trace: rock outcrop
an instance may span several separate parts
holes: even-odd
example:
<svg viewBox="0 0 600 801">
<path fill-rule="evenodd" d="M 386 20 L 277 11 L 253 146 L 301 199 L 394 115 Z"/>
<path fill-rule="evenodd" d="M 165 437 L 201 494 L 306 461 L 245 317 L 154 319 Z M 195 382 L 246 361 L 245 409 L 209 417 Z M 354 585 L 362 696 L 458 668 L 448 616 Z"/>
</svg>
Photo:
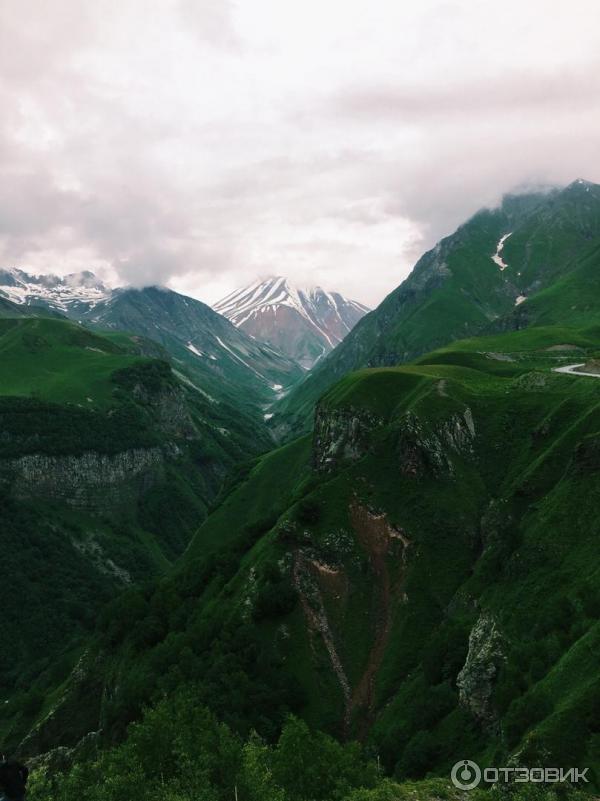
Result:
<svg viewBox="0 0 600 801">
<path fill-rule="evenodd" d="M 183 389 L 176 385 L 164 385 L 159 392 L 150 392 L 143 384 L 139 383 L 132 388 L 132 394 L 136 401 L 147 407 L 154 419 L 158 430 L 168 436 L 192 439 L 199 434 L 192 420 L 188 404 Z"/>
<path fill-rule="evenodd" d="M 462 706 L 469 711 L 482 727 L 492 731 L 497 725 L 497 714 L 492 701 L 492 694 L 499 670 L 505 659 L 502 636 L 492 615 L 483 611 L 470 633 L 468 654 L 464 665 L 457 678 L 457 686 L 459 690 L 459 699 Z"/>
<path fill-rule="evenodd" d="M 164 469 L 164 456 L 161 447 L 134 449 L 111 455 L 91 451 L 78 455 L 55 456 L 40 454 L 30 454 L 17 458 L 0 460 L 0 485 L 7 487 L 13 496 L 20 499 L 40 499 L 67 503 L 74 507 L 102 511 L 120 506 L 148 490 L 163 477 Z"/>
<path fill-rule="evenodd" d="M 18 753 L 29 760 L 34 757 L 33 765 L 42 765 L 47 762 L 56 767 L 68 767 L 79 748 L 96 740 L 101 726 L 102 706 L 106 689 L 102 680 L 104 657 L 86 650 L 79 659 L 59 695 L 53 701 L 48 709 L 18 746 Z M 77 721 L 77 725 L 65 725 L 67 721 Z M 61 743 L 61 747 L 57 747 L 56 743 Z"/>
<path fill-rule="evenodd" d="M 453 457 L 458 456 L 464 458 L 474 457 L 475 424 L 471 410 L 467 407 L 462 413 L 458 412 L 432 426 L 427 426 L 414 412 L 406 412 L 394 425 L 401 472 L 409 476 L 420 476 L 427 472 L 450 475 L 454 473 Z M 323 471 L 333 470 L 342 463 L 356 461 L 369 453 L 372 434 L 385 425 L 385 421 L 369 410 L 355 408 L 351 406 L 331 409 L 319 405 L 316 410 L 313 440 L 313 463 L 316 470 Z"/>
<path fill-rule="evenodd" d="M 428 429 L 414 413 L 408 412 L 401 419 L 398 426 L 397 445 L 401 472 L 405 475 L 418 477 L 427 472 L 452 475 L 454 471 L 452 456 L 456 455 L 466 458 L 472 457 L 474 452 L 473 445 L 476 432 L 471 410 L 467 408 L 462 414 L 456 413 L 446 420 Z"/>
<path fill-rule="evenodd" d="M 322 471 L 332 470 L 340 464 L 346 461 L 356 461 L 367 453 L 369 448 L 369 436 L 372 431 L 382 426 L 384 421 L 367 410 L 350 407 L 335 409 L 317 407 L 315 418 L 315 426 L 313 438 L 313 462 L 316 469 Z"/>
</svg>

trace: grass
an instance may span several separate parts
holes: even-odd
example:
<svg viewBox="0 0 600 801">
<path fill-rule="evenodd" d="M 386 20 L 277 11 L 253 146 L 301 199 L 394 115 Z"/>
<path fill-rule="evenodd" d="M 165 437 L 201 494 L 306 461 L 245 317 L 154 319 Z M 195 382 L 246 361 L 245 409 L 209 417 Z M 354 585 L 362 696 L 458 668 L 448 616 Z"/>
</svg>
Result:
<svg viewBox="0 0 600 801">
<path fill-rule="evenodd" d="M 0 361 L 0 391 L 2 395 L 29 396 L 57 403 L 71 403 L 104 409 L 114 403 L 113 396 L 114 387 L 109 378 L 115 370 L 132 365 L 139 361 L 139 357 L 125 353 L 119 346 L 72 323 L 39 318 L 0 322 Z"/>
<path fill-rule="evenodd" d="M 192 559 L 199 554 L 205 555 L 216 548 L 226 546 L 243 530 L 254 527 L 265 533 L 273 528 L 296 489 L 300 489 L 310 458 L 310 438 L 306 437 L 287 445 L 260 458 L 249 470 L 247 477 L 223 499 L 211 516 L 210 527 L 200 527 L 186 554 L 186 559 Z M 292 477 L 292 484 L 281 480 L 283 476 Z"/>
<path fill-rule="evenodd" d="M 350 733 L 359 734 L 365 714 L 372 720 L 368 741 L 398 778 L 422 775 L 423 766 L 442 775 L 457 758 L 469 756 L 484 762 L 508 758 L 508 751 L 526 743 L 531 756 L 548 748 L 559 757 L 594 761 L 586 743 L 595 730 L 589 716 L 581 718 L 581 706 L 594 685 L 587 664 L 593 624 L 588 611 L 569 621 L 562 608 L 578 610 L 597 579 L 593 535 L 600 489 L 596 473 L 590 471 L 600 422 L 595 379 L 577 379 L 551 372 L 571 354 L 553 345 L 571 344 L 585 352 L 599 348 L 595 330 L 545 329 L 460 341 L 404 367 L 363 370 L 346 377 L 322 399 L 320 414 L 349 416 L 368 411 L 364 450 L 354 458 L 338 461 L 329 472 L 314 472 L 314 441 L 305 436 L 243 467 L 195 536 L 172 577 L 153 590 L 135 623 L 126 605 L 112 617 L 130 621 L 112 647 L 111 673 L 138 676 L 135 704 L 142 703 L 178 684 L 176 665 L 189 662 L 188 674 L 200 682 L 199 693 L 245 732 L 251 726 L 271 738 L 285 709 L 296 708 L 316 727 L 343 734 L 344 698 L 321 632 L 309 628 L 300 600 L 278 612 L 277 603 L 256 619 L 256 600 L 280 586 L 282 594 L 298 584 L 294 576 L 297 553 L 336 572 L 340 580 L 332 581 L 312 570 L 302 576 L 304 600 L 325 615 L 338 658 L 353 688 L 363 677 L 382 619 L 380 573 L 374 572 L 373 555 L 354 529 L 349 508 L 358 502 L 410 540 L 405 563 L 393 548 L 384 557 L 391 588 L 389 638 L 374 676 L 371 708 L 354 708 Z M 482 731 L 459 702 L 456 680 L 466 658 L 469 636 L 482 608 L 491 611 L 506 640 L 506 662 L 492 700 L 512 740 Z M 562 752 L 557 732 L 579 719 L 581 731 Z M 163 632 L 140 647 L 131 644 L 135 632 L 150 626 Z M 261 700 L 266 675 L 272 686 L 272 702 Z M 475 436 L 465 441 L 467 410 L 472 417 Z M 416 467 L 406 470 L 406 460 L 414 457 Z M 409 414 L 418 428 L 406 428 Z"/>
<path fill-rule="evenodd" d="M 589 191 L 575 186 L 558 193 L 506 198 L 500 208 L 478 213 L 419 260 L 410 276 L 373 311 L 360 321 L 343 343 L 277 405 L 274 420 L 293 435 L 310 428 L 315 403 L 339 380 L 352 371 L 366 367 L 391 366 L 407 363 L 453 342 L 490 333 L 515 331 L 514 339 L 506 349 L 531 349 L 532 341 L 517 329 L 546 327 L 538 332 L 540 342 L 554 335 L 547 326 L 560 326 L 553 344 L 569 344 L 564 328 L 582 329 L 599 322 L 596 300 L 598 292 L 598 261 L 600 257 L 600 196 L 596 187 Z M 491 260 L 501 236 L 511 231 L 503 250 L 508 267 L 502 272 Z M 514 306 L 518 295 L 528 298 L 524 303 Z M 486 347 L 498 348 L 490 339 Z"/>
<path fill-rule="evenodd" d="M 455 761 L 469 757 L 483 764 L 524 763 L 590 766 L 600 782 L 600 688 L 597 677 L 600 604 L 597 551 L 600 492 L 600 407 L 596 379 L 555 374 L 552 368 L 597 355 L 600 344 L 596 307 L 600 222 L 596 193 L 584 200 L 569 190 L 542 198 L 508 200 L 499 211 L 482 212 L 422 259 L 411 278 L 360 323 L 338 350 L 280 405 L 302 432 L 318 398 L 317 432 L 242 464 L 228 482 L 171 574 L 121 595 L 99 617 L 89 649 L 94 681 L 103 688 L 90 703 L 89 687 L 66 681 L 68 702 L 58 706 L 53 724 L 74 742 L 100 719 L 106 743 L 124 736 L 126 724 L 151 705 L 192 684 L 195 705 L 204 703 L 244 738 L 253 730 L 274 743 L 290 711 L 341 737 L 360 737 L 389 773 L 403 781 L 446 774 Z M 103 411 L 113 402 L 113 364 L 140 366 L 132 338 L 117 335 L 98 341 L 88 332 L 51 321 L 0 322 L 0 376 L 7 390 L 55 402 L 86 405 L 88 396 Z M 148 500 L 120 529 L 107 525 L 102 538 L 117 554 L 120 534 L 167 560 L 177 551 L 179 528 L 189 530 L 195 489 L 227 450 L 226 439 L 209 431 L 236 424 L 223 394 L 217 403 L 197 397 L 192 410 L 205 438 L 157 499 Z M 40 711 L 34 704 L 61 684 L 57 677 L 31 672 L 21 699 L 1 723 L 15 743 Z M 386 785 L 355 798 L 454 797 L 438 778 L 425 784 Z M 477 656 L 483 664 L 470 676 L 487 708 L 485 725 L 460 696 L 458 676 Z M 501 644 L 474 652 L 473 627 L 492 619 Z M 490 259 L 501 235 L 509 230 L 504 273 Z M 64 559 L 66 595 L 77 594 L 77 566 Z M 60 537 L 51 526 L 41 531 L 62 555 Z M 34 537 L 31 558 L 39 572 L 52 560 L 36 554 Z M 182 370 L 191 358 L 184 343 L 179 343 Z M 341 672 L 350 684 L 350 700 L 344 699 Z M 372 679 L 362 696 L 355 695 L 365 676 Z M 515 292 L 529 296 L 523 305 L 514 306 Z M 19 538 L 18 518 L 10 536 Z"/>
<path fill-rule="evenodd" d="M 117 599 L 98 623 L 91 654 L 104 654 L 97 678 L 109 688 L 93 712 L 105 722 L 107 737 L 118 737 L 143 706 L 193 680 L 199 698 L 245 736 L 253 728 L 272 741 L 289 711 L 300 712 L 314 726 L 342 736 L 361 736 L 399 780 L 444 773 L 457 758 L 506 759 L 521 748 L 533 762 L 549 752 L 554 760 L 596 765 L 593 744 L 600 731 L 593 700 L 597 689 L 593 665 L 597 645 L 598 571 L 596 554 L 600 413 L 596 380 L 555 374 L 552 367 L 598 352 L 600 331 L 589 326 L 531 329 L 458 341 L 403 366 L 364 369 L 346 376 L 321 398 L 317 438 L 306 436 L 239 466 L 169 577 Z M 0 348 L 25 364 L 21 385 L 33 396 L 36 366 L 44 365 L 44 401 L 77 403 L 90 373 L 96 371 L 98 414 L 125 395 L 113 395 L 115 369 L 101 373 L 101 363 L 131 368 L 118 390 L 126 395 L 149 362 L 123 350 L 127 342 L 103 339 L 61 321 L 7 321 L 0 330 Z M 459 699 L 457 677 L 466 660 L 470 633 L 484 609 L 502 632 L 503 651 L 489 701 L 498 725 L 483 731 Z M 188 460 L 189 475 L 176 471 L 159 504 L 147 502 L 147 514 L 122 521 L 132 546 L 169 559 L 177 550 L 178 506 L 185 507 L 195 469 Z M 364 698 L 351 698 L 349 724 L 339 674 L 340 664 L 353 692 L 374 663 L 371 686 Z M 337 447 L 327 470 L 317 470 L 318 449 L 338 444 L 326 439 L 346 438 L 353 448 Z M 63 724 L 75 739 L 78 730 L 72 709 L 85 702 L 74 686 Z M 358 505 L 374 526 L 365 533 L 356 523 L 351 509 Z M 117 554 L 119 529 L 108 525 L 103 540 Z M 23 722 L 7 716 L 4 732 L 22 733 Z M 372 663 L 380 631 L 387 631 L 380 661 Z M 52 691 L 52 680 L 32 681 L 34 692 Z M 13 371 L 2 362 L 8 388 Z M 189 527 L 192 515 L 182 514 L 181 527 Z M 212 407 L 204 400 L 198 418 Z M 34 710 L 35 694 L 24 706 Z M 409 544 L 399 547 L 399 531 Z"/>
<path fill-rule="evenodd" d="M 392 753 L 399 754 L 418 731 L 420 714 L 431 722 L 428 729 L 439 746 L 438 764 L 445 764 L 461 754 L 487 756 L 503 745 L 488 739 L 483 747 L 474 727 L 459 729 L 450 721 L 460 714 L 454 681 L 464 661 L 469 630 L 477 618 L 471 606 L 474 601 L 492 609 L 517 643 L 526 642 L 530 628 L 544 624 L 540 611 L 566 590 L 574 597 L 596 572 L 589 536 L 600 488 L 594 478 L 584 492 L 590 501 L 582 504 L 577 491 L 565 496 L 563 474 L 584 436 L 600 429 L 600 418 L 596 410 L 597 386 L 592 382 L 554 374 L 551 368 L 569 358 L 568 351 L 547 349 L 566 343 L 584 351 L 598 348 L 595 332 L 549 328 L 461 341 L 421 359 L 417 365 L 359 371 L 344 378 L 320 402 L 323 413 L 367 410 L 385 421 L 371 432 L 369 448 L 358 462 L 340 463 L 335 473 L 323 476 L 307 497 L 322 509 L 320 521 L 310 526 L 309 547 L 323 559 L 336 559 L 349 581 L 350 595 L 343 602 L 324 596 L 347 674 L 354 683 L 361 674 L 370 647 L 373 619 L 362 615 L 375 602 L 369 561 L 356 542 L 347 555 L 327 551 L 328 534 L 350 530 L 347 509 L 354 494 L 375 510 L 384 510 L 390 521 L 404 530 L 413 544 L 414 557 L 404 583 L 408 603 L 397 607 L 390 643 L 377 678 L 377 702 L 381 709 L 373 736 L 378 743 L 389 742 L 398 713 L 405 727 L 393 737 Z M 476 428 L 475 454 L 451 455 L 452 471 L 425 472 L 418 481 L 399 473 L 396 433 L 408 411 L 424 422 L 425 437 L 439 436 L 438 424 L 469 406 Z M 425 684 L 422 693 L 413 689 L 429 639 L 427 632 L 438 632 L 450 620 L 458 627 L 461 662 L 448 653 L 450 710 L 434 707 L 437 690 Z M 323 702 L 321 717 L 314 701 L 316 686 L 323 690 L 327 659 L 323 652 L 311 667 L 299 643 L 293 648 L 302 667 L 294 673 L 302 680 L 310 700 L 305 714 L 317 725 L 330 726 L 334 706 Z M 492 499 L 506 499 L 506 519 L 499 522 L 499 540 L 482 546 L 482 521 Z M 569 681 L 549 685 L 548 692 L 568 710 L 578 708 L 576 700 L 585 689 L 574 666 Z M 205 523 L 193 546 L 198 556 L 204 541 L 210 541 L 215 522 L 223 532 L 227 516 L 237 508 L 233 500 Z M 235 493 L 242 508 L 256 494 L 264 497 L 254 472 Z M 292 473 L 285 470 L 287 458 L 282 454 L 271 457 L 279 465 L 279 485 L 291 492 Z M 547 516 L 550 509 L 560 510 L 564 523 Z M 297 617 L 290 619 L 294 638 L 300 636 Z M 532 561 L 536 552 L 545 554 L 538 566 Z M 256 564 L 251 551 L 244 564 Z M 507 354 L 511 360 L 497 359 L 498 354 Z"/>
<path fill-rule="evenodd" d="M 62 319 L 0 319 L 0 506 L 3 514 L 0 541 L 5 556 L 4 615 L 0 633 L 0 688 L 14 701 L 1 707 L 0 734 L 13 745 L 23 738 L 72 668 L 84 637 L 90 638 L 100 609 L 130 581 L 138 586 L 165 573 L 183 550 L 217 495 L 228 469 L 244 455 L 246 459 L 260 449 L 262 441 L 226 404 L 212 402 L 188 383 L 180 383 L 166 362 L 148 356 L 164 352 L 139 338 L 121 334 L 104 336 Z M 145 482 L 126 482 L 110 495 L 104 487 L 113 459 L 128 458 L 126 451 L 150 449 L 160 454 L 160 463 Z M 61 495 L 61 465 L 67 457 L 79 480 L 77 506 Z M 36 496 L 36 483 L 21 481 L 29 466 L 45 459 L 44 498 Z M 86 715 L 74 715 L 64 732 L 74 730 L 84 718 L 92 727 L 93 706 L 85 705 Z M 90 467 L 100 454 L 106 457 L 100 476 Z M 88 494 L 100 504 L 89 506 Z M 103 505 L 103 495 L 114 500 Z"/>
</svg>

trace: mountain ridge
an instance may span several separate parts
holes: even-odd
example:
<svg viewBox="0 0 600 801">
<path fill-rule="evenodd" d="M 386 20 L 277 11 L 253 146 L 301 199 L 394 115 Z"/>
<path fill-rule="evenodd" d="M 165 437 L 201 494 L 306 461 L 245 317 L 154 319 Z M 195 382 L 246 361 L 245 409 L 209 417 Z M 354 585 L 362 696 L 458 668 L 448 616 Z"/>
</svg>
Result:
<svg viewBox="0 0 600 801">
<path fill-rule="evenodd" d="M 15 701 L 28 695 L 30 679 L 54 668 L 51 660 L 71 659 L 94 626 L 95 616 L 114 594 L 162 574 L 183 551 L 198 524 L 218 496 L 223 481 L 234 465 L 269 447 L 269 437 L 223 403 L 216 403 L 174 372 L 161 354 L 146 356 L 147 346 L 133 335 L 96 333 L 64 318 L 26 317 L 0 320 L 0 510 L 2 517 L 0 538 L 11 589 L 3 591 L 4 619 L 0 628 L 0 650 L 13 656 L 0 662 L 0 688 Z M 0 732 L 6 737 L 6 715 L 0 715 Z"/>
<path fill-rule="evenodd" d="M 387 366 L 402 363 L 457 339 L 490 331 L 513 328 L 536 323 L 531 313 L 537 303 L 535 296 L 562 274 L 575 271 L 577 259 L 583 259 L 600 241 L 600 186 L 578 179 L 562 189 L 553 189 L 545 193 L 506 195 L 500 207 L 481 210 L 420 257 L 409 276 L 381 302 L 377 309 L 366 315 L 340 345 L 333 351 L 273 409 L 272 425 L 279 436 L 293 436 L 309 429 L 316 402 L 323 393 L 346 373 L 364 367 Z M 501 242 L 505 270 L 494 260 Z M 557 321 L 567 322 L 558 315 Z"/>
<path fill-rule="evenodd" d="M 161 286 L 109 288 L 88 270 L 63 277 L 50 274 L 36 276 L 15 268 L 0 271 L 0 316 L 61 316 L 99 331 L 119 331 L 138 335 L 161 346 L 172 361 L 174 366 L 211 397 L 223 400 L 233 407 L 238 406 L 243 415 L 252 420 L 251 427 L 260 426 L 269 437 L 264 421 L 265 410 L 303 375 L 303 370 L 296 362 L 266 343 L 255 340 L 205 303 Z"/>
<path fill-rule="evenodd" d="M 305 369 L 309 369 L 342 341 L 364 314 L 368 312 L 368 308 L 359 302 L 348 299 L 339 292 L 329 292 L 319 286 L 305 287 L 296 286 L 283 276 L 271 276 L 234 291 L 214 305 L 215 310 L 227 317 L 237 326 L 256 338 L 269 343 L 298 361 Z"/>
<path fill-rule="evenodd" d="M 208 392 L 226 394 L 231 401 L 238 400 L 242 405 L 259 409 L 274 402 L 280 391 L 287 389 L 301 377 L 303 371 L 295 362 L 266 343 L 256 341 L 206 304 L 164 287 L 151 286 L 142 289 L 126 288 L 115 290 L 109 299 L 100 302 L 88 310 L 81 318 L 84 323 L 98 329 L 129 331 L 159 342 L 190 375 L 191 379 L 203 382 Z M 245 388 L 249 391 L 244 394 L 239 391 Z"/>
<path fill-rule="evenodd" d="M 100 683 L 78 733 L 109 724 L 139 702 L 172 691 L 175 667 L 185 663 L 197 700 L 224 711 L 233 727 L 270 737 L 291 710 L 317 729 L 364 740 L 398 779 L 419 778 L 429 771 L 444 776 L 459 757 L 482 762 L 516 757 L 572 759 L 588 764 L 595 721 L 587 682 L 599 636 L 592 539 L 583 535 L 596 525 L 598 430 L 597 379 L 558 374 L 553 369 L 598 351 L 600 333 L 549 327 L 457 342 L 406 366 L 362 370 L 345 376 L 319 403 L 314 437 L 302 437 L 257 459 L 200 527 L 170 578 L 145 596 L 121 597 L 104 618 L 95 647 L 65 695 L 65 703 L 39 731 L 35 743 L 43 748 L 61 715 L 76 707 L 93 680 Z M 142 674 L 145 690 L 141 696 L 135 679 Z M 563 734 L 566 725 L 573 732 L 565 746 Z M 164 634 L 175 624 L 177 637 Z"/>
<path fill-rule="evenodd" d="M 364 743 L 389 775 L 401 781 L 447 775 L 457 760 L 472 759 L 480 765 L 517 764 L 590 765 L 594 786 L 600 786 L 597 654 L 600 641 L 597 540 L 600 487 L 600 417 L 596 368 L 600 351 L 600 186 L 579 182 L 547 194 L 506 197 L 501 208 L 482 210 L 420 259 L 410 277 L 367 316 L 311 375 L 278 404 L 297 416 L 297 431 L 314 430 L 238 465 L 166 578 L 132 587 L 104 610 L 79 662 L 66 661 L 52 674 L 32 675 L 25 693 L 0 712 L 3 740 L 28 757 L 58 747 L 77 763 L 69 779 L 74 797 L 99 754 L 133 753 L 143 709 L 164 710 L 180 693 L 207 707 L 241 738 L 254 731 L 267 742 L 276 742 L 291 713 L 317 731 Z M 188 338 L 207 310 L 186 306 L 185 299 L 153 289 L 126 293 L 98 307 L 96 325 L 114 324 L 107 342 L 124 346 L 119 328 L 133 322 L 141 333 L 127 341 L 134 348 L 158 320 L 175 369 L 191 375 L 182 355 L 211 363 L 211 343 Z M 123 401 L 146 404 L 149 390 L 138 390 L 138 367 L 118 381 Z M 140 779 L 118 758 L 109 769 L 127 788 Z M 319 793 L 263 791 L 256 798 L 328 798 Z M 51 366 L 38 336 L 22 341 L 40 363 Z M 19 375 L 7 360 L 8 389 L 16 392 Z M 210 391 L 210 373 L 197 368 L 198 386 Z M 77 400 L 87 411 L 87 383 L 79 382 Z M 397 797 L 384 789 L 384 796 L 337 794 L 335 799 Z M 110 358 L 85 349 L 86 366 Z M 202 417 L 221 409 L 202 396 Z M 243 394 L 262 390 L 263 382 L 244 384 Z M 27 390 L 36 391 L 37 370 L 31 371 Z M 62 393 L 63 385 L 51 382 L 44 391 Z M 168 373 L 154 366 L 159 384 Z"/>
<path fill-rule="evenodd" d="M 113 291 L 88 270 L 69 274 L 62 277 L 51 273 L 33 274 L 17 268 L 0 269 L 0 296 L 18 305 L 27 306 L 40 306 L 64 313 L 73 313 L 79 308 L 86 309 L 109 297 Z"/>
</svg>

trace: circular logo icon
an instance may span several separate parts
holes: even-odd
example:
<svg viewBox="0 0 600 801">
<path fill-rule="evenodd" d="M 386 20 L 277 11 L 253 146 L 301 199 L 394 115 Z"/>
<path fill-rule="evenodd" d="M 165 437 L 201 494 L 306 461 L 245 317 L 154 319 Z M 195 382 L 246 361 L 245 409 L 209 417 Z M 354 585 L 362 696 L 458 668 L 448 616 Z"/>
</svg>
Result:
<svg viewBox="0 0 600 801">
<path fill-rule="evenodd" d="M 451 780 L 455 787 L 462 790 L 470 790 L 476 788 L 480 783 L 482 776 L 482 772 L 479 766 L 474 762 L 470 760 L 461 760 L 454 765 L 451 772 Z"/>
</svg>

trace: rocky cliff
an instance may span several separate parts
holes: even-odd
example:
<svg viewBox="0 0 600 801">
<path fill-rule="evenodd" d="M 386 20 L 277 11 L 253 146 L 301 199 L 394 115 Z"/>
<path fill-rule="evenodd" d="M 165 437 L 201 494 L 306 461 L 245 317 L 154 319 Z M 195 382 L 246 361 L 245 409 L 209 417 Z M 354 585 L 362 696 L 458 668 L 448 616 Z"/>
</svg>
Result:
<svg viewBox="0 0 600 801">
<path fill-rule="evenodd" d="M 395 439 L 400 471 L 406 475 L 420 476 L 428 471 L 434 474 L 443 472 L 450 475 L 454 473 L 453 461 L 456 457 L 473 458 L 476 430 L 473 415 L 470 407 L 465 407 L 463 411 L 454 413 L 434 423 L 422 419 L 412 411 L 407 412 L 394 422 L 389 435 Z M 385 419 L 371 411 L 350 406 L 331 408 L 321 404 L 316 410 L 313 440 L 313 464 L 318 471 L 331 471 L 345 462 L 356 461 L 367 454 L 376 433 L 386 425 Z"/>
<path fill-rule="evenodd" d="M 89 451 L 77 456 L 53 456 L 42 454 L 30 454 L 14 459 L 0 460 L 0 484 L 4 485 L 15 498 L 26 500 L 42 500 L 63 502 L 75 507 L 95 511 L 108 512 L 126 503 L 134 501 L 164 477 L 164 453 L 160 447 L 146 449 L 138 448 L 111 455 Z"/>
<path fill-rule="evenodd" d="M 490 614 L 485 612 L 480 615 L 469 636 L 469 647 L 466 661 L 457 678 L 460 702 L 481 725 L 488 729 L 495 729 L 498 722 L 498 716 L 492 702 L 492 695 L 501 665 L 506 659 L 503 646 L 503 640 L 496 621 Z"/>
<path fill-rule="evenodd" d="M 369 436 L 372 431 L 383 425 L 383 420 L 367 410 L 350 407 L 335 409 L 330 409 L 326 407 L 318 407 L 315 416 L 315 423 L 313 439 L 313 462 L 316 469 L 323 471 L 331 470 L 345 461 L 355 461 L 365 454 L 369 446 Z"/>
</svg>

